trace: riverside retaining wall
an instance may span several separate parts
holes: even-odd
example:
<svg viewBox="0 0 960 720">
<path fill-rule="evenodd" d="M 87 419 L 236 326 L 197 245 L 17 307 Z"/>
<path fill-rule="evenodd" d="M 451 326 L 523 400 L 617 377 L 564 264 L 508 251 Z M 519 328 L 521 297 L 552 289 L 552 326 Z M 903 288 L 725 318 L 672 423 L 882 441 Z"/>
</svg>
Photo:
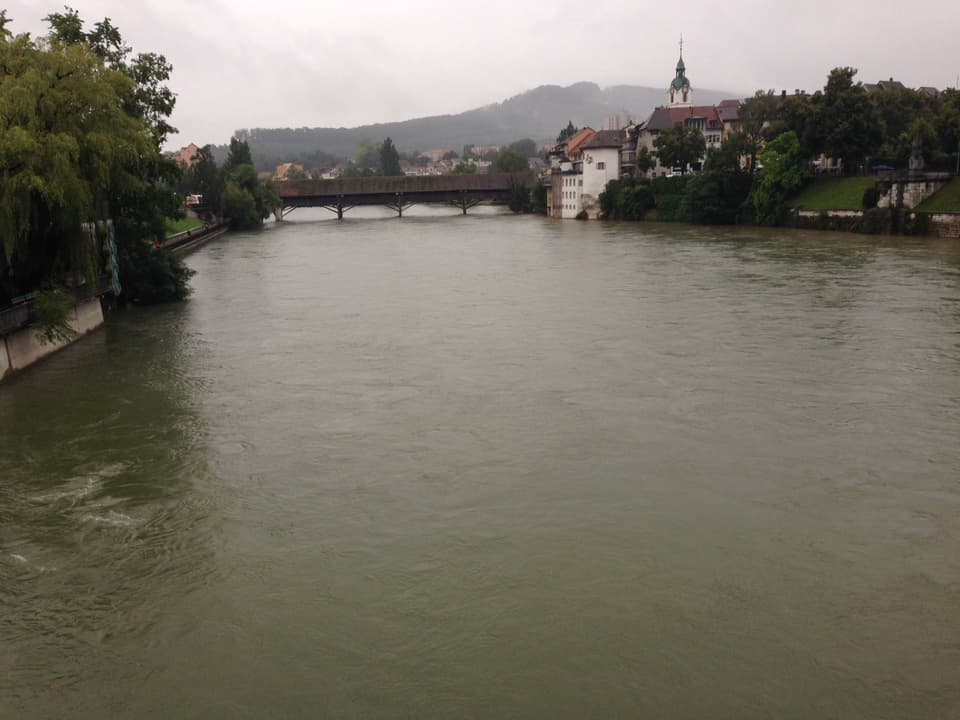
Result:
<svg viewBox="0 0 960 720">
<path fill-rule="evenodd" d="M 960 239 L 960 213 L 931 213 L 929 216 L 929 234 L 935 236 L 945 238 Z"/>
<path fill-rule="evenodd" d="M 949 180 L 949 175 L 943 174 L 927 174 L 926 176 L 913 178 L 901 178 L 891 181 L 878 181 L 878 188 L 879 194 L 877 207 L 888 209 L 901 207 L 909 209 L 915 208 L 946 185 Z"/>
<path fill-rule="evenodd" d="M 42 344 L 32 327 L 24 327 L 0 339 L 0 381 L 14 372 L 24 369 L 59 350 L 100 327 L 104 324 L 104 316 L 99 298 L 94 297 L 80 302 L 75 306 L 69 321 L 70 326 L 77 334 L 75 339 Z"/>
</svg>

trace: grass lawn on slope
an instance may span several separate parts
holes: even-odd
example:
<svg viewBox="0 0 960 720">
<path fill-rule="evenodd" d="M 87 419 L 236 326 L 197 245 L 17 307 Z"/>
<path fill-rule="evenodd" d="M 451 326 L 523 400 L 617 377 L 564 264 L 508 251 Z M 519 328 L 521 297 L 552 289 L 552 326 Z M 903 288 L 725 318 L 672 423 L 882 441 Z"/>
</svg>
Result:
<svg viewBox="0 0 960 720">
<path fill-rule="evenodd" d="M 960 177 L 955 177 L 947 185 L 927 199 L 915 209 L 919 212 L 960 212 Z"/>
<path fill-rule="evenodd" d="M 864 191 L 868 188 L 876 185 L 875 177 L 850 177 L 848 178 L 826 178 L 813 181 L 787 202 L 790 207 L 813 210 L 861 210 Z"/>
<path fill-rule="evenodd" d="M 166 219 L 166 236 L 168 237 L 172 235 L 194 229 L 202 226 L 202 221 L 196 218 L 187 217 L 178 220 Z"/>
</svg>

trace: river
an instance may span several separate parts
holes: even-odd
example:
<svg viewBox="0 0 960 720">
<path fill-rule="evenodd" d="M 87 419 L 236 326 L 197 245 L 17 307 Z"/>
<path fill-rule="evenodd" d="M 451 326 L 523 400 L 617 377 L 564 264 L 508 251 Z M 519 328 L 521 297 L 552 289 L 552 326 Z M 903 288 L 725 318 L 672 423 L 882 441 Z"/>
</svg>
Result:
<svg viewBox="0 0 960 720">
<path fill-rule="evenodd" d="M 0 718 L 959 718 L 960 714 L 960 243 L 755 229 L 562 222 L 478 208 L 469 215 L 421 206 L 396 219 L 378 210 L 352 210 L 340 224 L 317 210 L 297 210 L 286 223 L 217 240 L 192 255 L 194 296 L 185 304 L 115 312 L 103 329 L 0 387 Z"/>
</svg>

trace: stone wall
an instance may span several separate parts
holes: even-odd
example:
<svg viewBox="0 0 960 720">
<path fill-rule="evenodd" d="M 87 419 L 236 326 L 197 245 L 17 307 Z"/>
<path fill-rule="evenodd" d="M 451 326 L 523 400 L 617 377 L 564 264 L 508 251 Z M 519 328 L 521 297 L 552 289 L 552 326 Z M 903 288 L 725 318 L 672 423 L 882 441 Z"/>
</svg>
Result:
<svg viewBox="0 0 960 720">
<path fill-rule="evenodd" d="M 904 232 L 904 212 L 876 208 L 868 210 L 830 210 L 826 211 L 798 210 L 794 212 L 792 224 L 796 228 L 828 231 L 849 232 L 868 234 L 895 234 Z"/>
<path fill-rule="evenodd" d="M 0 339 L 0 381 L 11 373 L 25 368 L 70 344 L 76 340 L 59 341 L 43 344 L 38 338 L 32 328 L 26 327 L 10 334 Z M 102 326 L 105 322 L 99 298 L 92 298 L 78 303 L 72 312 L 69 324 L 77 334 L 77 339 Z"/>
<path fill-rule="evenodd" d="M 863 216 L 863 211 L 847 210 L 830 210 L 826 211 L 806 210 L 796 210 L 793 217 L 793 226 L 800 229 L 843 231 L 853 231 L 861 223 Z"/>
<path fill-rule="evenodd" d="M 929 215 L 929 234 L 938 237 L 945 238 L 960 239 L 960 213 L 933 213 Z"/>
<path fill-rule="evenodd" d="M 891 181 L 882 181 L 878 183 L 879 198 L 877 206 L 881 208 L 901 207 L 909 209 L 915 208 L 932 195 L 944 187 L 949 178 L 944 177 L 898 179 Z M 902 191 L 902 204 L 899 196 Z"/>
</svg>

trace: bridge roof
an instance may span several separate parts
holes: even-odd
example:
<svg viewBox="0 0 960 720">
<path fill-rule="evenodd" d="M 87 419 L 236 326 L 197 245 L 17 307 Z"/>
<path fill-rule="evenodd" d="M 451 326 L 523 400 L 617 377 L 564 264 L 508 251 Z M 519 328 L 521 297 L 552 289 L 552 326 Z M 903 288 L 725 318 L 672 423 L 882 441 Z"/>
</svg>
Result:
<svg viewBox="0 0 960 720">
<path fill-rule="evenodd" d="M 474 174 L 426 176 L 380 177 L 358 177 L 327 180 L 302 180 L 281 182 L 276 185 L 280 199 L 287 198 L 348 195 L 380 195 L 400 193 L 437 192 L 476 192 L 509 190 L 511 183 L 525 183 L 530 188 L 535 179 L 531 173 L 499 173 L 495 174 Z"/>
</svg>

